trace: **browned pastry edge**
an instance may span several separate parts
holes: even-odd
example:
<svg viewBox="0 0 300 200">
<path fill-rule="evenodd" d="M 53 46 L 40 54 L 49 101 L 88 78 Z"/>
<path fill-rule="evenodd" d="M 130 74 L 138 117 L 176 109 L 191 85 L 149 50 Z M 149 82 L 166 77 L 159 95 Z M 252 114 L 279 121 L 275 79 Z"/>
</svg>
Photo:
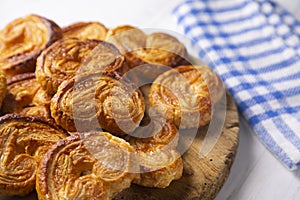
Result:
<svg viewBox="0 0 300 200">
<path fill-rule="evenodd" d="M 61 95 L 65 94 L 64 93 L 64 91 L 66 91 L 70 89 L 74 86 L 75 81 L 74 78 L 73 79 L 67 80 L 61 83 L 61 84 L 58 88 L 58 90 L 51 100 L 50 107 L 51 116 L 53 117 L 57 124 L 58 124 L 70 132 L 75 132 L 77 131 L 73 117 L 73 113 L 65 113 L 58 109 L 58 108 L 60 104 Z"/>
<path fill-rule="evenodd" d="M 76 141 L 80 140 L 80 136 L 75 134 L 68 137 L 63 140 L 58 141 L 46 154 L 44 157 L 44 158 L 40 164 L 39 168 L 38 166 L 36 181 L 36 190 L 38 195 L 38 199 L 43 200 L 47 200 L 46 195 L 48 193 L 47 186 L 44 184 L 40 184 L 40 182 L 42 183 L 47 182 L 47 177 L 43 176 L 48 174 L 47 165 L 47 164 L 56 152 L 59 152 L 60 148 L 62 148 L 66 145 L 75 141 Z M 40 174 L 41 174 L 43 175 L 41 176 Z"/>
<path fill-rule="evenodd" d="M 0 72 L 0 109 L 2 106 L 2 104 L 7 92 L 7 80 L 5 75 L 1 70 Z"/>
<path fill-rule="evenodd" d="M 36 60 L 43 50 L 49 46 L 54 42 L 57 40 L 62 38 L 62 32 L 60 27 L 53 21 L 44 17 L 34 14 L 33 14 L 27 16 L 30 16 L 36 17 L 43 21 L 46 25 L 48 29 L 50 34 L 48 40 L 48 41 L 44 47 L 38 51 L 34 53 L 35 54 L 30 57 L 26 58 L 18 59 L 20 55 L 17 55 L 12 58 L 11 57 L 9 62 L 15 63 L 8 69 L 3 69 L 3 71 L 6 75 L 11 76 L 28 72 L 34 72 L 35 68 Z"/>
<path fill-rule="evenodd" d="M 15 83 L 21 81 L 28 79 L 35 79 L 35 73 L 33 72 L 30 72 L 26 73 L 20 74 L 10 77 L 7 78 L 7 85 L 10 85 Z"/>
<path fill-rule="evenodd" d="M 23 119 L 28 121 L 29 122 L 36 122 L 48 125 L 49 126 L 54 129 L 64 132 L 66 132 L 66 131 L 56 124 L 50 121 L 45 121 L 43 117 L 35 116 L 26 116 L 18 114 L 7 114 L 1 117 L 0 118 L 0 124 L 5 122 L 8 121 L 18 119 L 16 120 L 21 120 Z"/>
</svg>

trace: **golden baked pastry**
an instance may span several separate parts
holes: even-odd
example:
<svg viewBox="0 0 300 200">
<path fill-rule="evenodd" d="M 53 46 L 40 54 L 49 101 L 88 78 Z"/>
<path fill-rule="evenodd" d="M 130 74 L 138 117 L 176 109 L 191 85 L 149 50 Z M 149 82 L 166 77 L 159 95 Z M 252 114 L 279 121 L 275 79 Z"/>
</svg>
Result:
<svg viewBox="0 0 300 200">
<path fill-rule="evenodd" d="M 225 89 L 223 84 L 221 80 L 218 75 L 211 70 L 212 69 L 204 65 L 196 65 L 195 68 L 200 71 L 201 75 L 205 81 L 208 87 L 211 98 L 211 101 L 213 104 L 219 101 L 224 94 L 225 93 Z"/>
<path fill-rule="evenodd" d="M 2 114 L 15 113 L 19 113 L 25 115 L 31 115 L 44 117 L 48 119 L 50 118 L 50 112 L 49 108 L 51 99 L 40 86 L 37 81 L 34 73 L 26 73 L 18 75 L 8 78 L 7 83 L 7 89 L 8 91 L 4 99 L 2 109 Z"/>
<path fill-rule="evenodd" d="M 6 77 L 4 73 L 0 71 L 0 108 L 2 105 L 2 103 L 6 95 L 7 90 L 7 86 Z"/>
<path fill-rule="evenodd" d="M 114 71 L 120 68 L 123 64 L 124 58 L 114 46 L 106 42 L 95 40 L 81 40 L 74 38 L 66 38 L 58 41 L 45 50 L 37 59 L 36 76 L 38 81 L 47 92 L 50 95 L 54 95 L 57 90 L 58 86 L 65 80 L 73 77 L 77 74 L 81 74 L 85 72 L 93 73 L 107 71 Z"/>
<path fill-rule="evenodd" d="M 62 32 L 58 25 L 52 21 L 43 17 L 36 15 L 29 15 L 15 20 L 10 23 L 0 31 L 0 64 L 1 68 L 5 74 L 10 76 L 22 73 L 29 72 L 33 72 L 35 69 L 36 58 L 41 52 L 44 49 L 54 42 L 62 37 Z"/>
<path fill-rule="evenodd" d="M 138 126 L 143 117 L 145 108 L 143 96 L 141 92 L 128 82 L 119 80 L 120 76 L 116 73 L 109 73 L 105 74 L 99 73 L 95 73 L 64 81 L 60 86 L 57 92 L 52 99 L 50 108 L 52 116 L 59 125 L 71 132 L 80 131 L 78 132 L 91 131 L 100 127 L 114 134 L 120 135 L 131 132 Z"/>
<path fill-rule="evenodd" d="M 87 39 L 91 39 L 104 40 L 107 32 L 108 30 L 104 25 L 98 22 L 79 22 L 72 24 L 62 29 L 64 38 L 72 38 Z"/>
<path fill-rule="evenodd" d="M 6 115 L 0 118 L 0 172 L 0 195 L 26 195 L 35 189 L 35 183 L 37 166 L 50 146 L 54 144 L 59 140 L 67 137 L 67 133 L 66 133 L 55 125 L 44 121 L 36 117 L 26 117 L 12 114 L 10 115 Z"/>
<path fill-rule="evenodd" d="M 129 53 L 137 49 L 141 49 L 141 48 L 145 47 L 147 36 L 143 31 L 135 27 L 127 25 L 122 25 L 124 26 L 119 26 L 109 30 L 106 37 L 106 41 L 107 41 L 115 45 L 120 51 L 120 52 L 124 54 Z"/>
<path fill-rule="evenodd" d="M 187 66 L 180 66 L 166 72 L 160 75 L 154 82 L 151 87 L 150 91 L 149 100 L 151 105 L 156 107 L 157 110 L 165 115 L 166 119 L 171 121 L 175 123 L 177 127 L 184 128 L 195 128 L 203 126 L 209 123 L 211 118 L 211 111 L 212 113 L 210 94 L 206 82 L 202 76 L 201 71 L 191 65 Z"/>
<path fill-rule="evenodd" d="M 0 104 L 5 95 L 1 114 L 8 114 L 0 118 L 0 195 L 25 195 L 34 190 L 35 186 L 40 200 L 77 199 L 111 199 L 134 183 L 145 187 L 164 188 L 168 187 L 172 181 L 181 178 L 183 171 L 183 163 L 180 153 L 183 144 L 177 147 L 179 138 L 178 128 L 197 128 L 209 124 L 214 103 L 218 102 L 224 93 L 221 81 L 210 69 L 204 66 L 192 66 L 188 63 L 186 48 L 179 40 L 169 34 L 157 32 L 148 34 L 137 28 L 126 25 L 108 30 L 103 24 L 96 22 L 79 22 L 61 29 L 52 21 L 36 15 L 29 15 L 12 22 L 0 31 Z M 140 86 L 149 84 L 138 89 L 136 85 Z M 9 76 L 6 87 L 6 76 Z M 155 78 L 154 84 L 150 85 Z M 131 81 L 136 81 L 134 85 Z"/>
<path fill-rule="evenodd" d="M 41 105 L 31 105 L 33 106 L 28 106 L 22 109 L 19 113 L 19 114 L 27 116 L 36 116 L 45 118 L 45 120 L 49 120 L 52 121 L 50 110 L 49 106 Z"/>
<path fill-rule="evenodd" d="M 32 103 L 32 100 L 39 89 L 40 87 L 35 78 L 35 74 L 33 73 L 25 73 L 8 78 L 7 83 L 7 93 L 3 101 L 2 111 L 4 114 L 11 113 L 18 113 L 24 108 Z"/>
<path fill-rule="evenodd" d="M 142 138 L 134 137 L 127 137 L 127 139 L 134 148 L 137 153 L 137 157 L 139 162 L 140 168 L 140 177 L 137 178 L 132 182 L 146 187 L 151 187 L 164 188 L 168 187 L 170 183 L 174 180 L 181 178 L 183 169 L 183 165 L 181 157 L 179 153 L 176 149 L 178 142 L 178 131 L 175 125 L 168 122 L 163 125 L 158 125 L 158 127 L 152 129 L 153 135 L 149 137 Z"/>
<path fill-rule="evenodd" d="M 37 91 L 32 100 L 32 104 L 35 105 L 39 106 L 39 105 L 43 106 L 44 105 L 49 107 L 51 99 L 51 96 L 48 95 L 44 89 L 40 86 Z"/>
<path fill-rule="evenodd" d="M 109 30 L 106 37 L 106 41 L 110 42 L 115 45 L 119 48 L 120 52 L 126 56 L 127 62 L 130 69 L 140 65 L 151 64 L 139 73 L 143 73 L 142 75 L 151 79 L 155 78 L 161 72 L 165 71 L 165 69 L 160 69 L 161 65 L 165 65 L 170 67 L 174 67 L 180 65 L 185 59 L 187 55 L 187 51 L 184 45 L 181 43 L 174 37 L 168 34 L 159 32 L 147 35 L 141 30 L 132 26 L 124 25 L 125 26 L 120 26 L 113 29 Z"/>
<path fill-rule="evenodd" d="M 37 180 L 37 192 L 40 200 L 78 199 L 82 200 L 99 199 L 112 199 L 118 193 L 124 189 L 130 187 L 132 180 L 138 176 L 135 166 L 136 163 L 133 149 L 125 140 L 115 137 L 108 133 L 104 132 L 92 132 L 94 133 L 75 134 L 57 143 L 47 154 L 44 160 L 38 169 Z"/>
<path fill-rule="evenodd" d="M 140 174 L 140 178 L 134 179 L 133 183 L 147 187 L 165 188 L 169 186 L 172 181 L 180 179 L 182 177 L 183 167 L 182 159 L 179 153 L 176 149 L 164 149 L 164 146 L 159 146 L 159 145 L 151 150 L 145 152 L 143 151 L 138 151 L 138 159 L 140 166 L 141 171 Z"/>
<path fill-rule="evenodd" d="M 141 151 L 146 152 L 156 148 L 156 146 L 167 146 L 164 148 L 176 149 L 178 142 L 178 132 L 177 128 L 173 123 L 167 122 L 164 124 L 158 124 L 160 123 L 154 121 L 153 126 L 149 127 L 151 134 L 147 133 L 146 134 L 148 135 L 143 135 L 135 132 L 140 132 L 137 128 L 130 136 L 126 136 L 126 140 L 137 150 L 135 151 Z"/>
</svg>

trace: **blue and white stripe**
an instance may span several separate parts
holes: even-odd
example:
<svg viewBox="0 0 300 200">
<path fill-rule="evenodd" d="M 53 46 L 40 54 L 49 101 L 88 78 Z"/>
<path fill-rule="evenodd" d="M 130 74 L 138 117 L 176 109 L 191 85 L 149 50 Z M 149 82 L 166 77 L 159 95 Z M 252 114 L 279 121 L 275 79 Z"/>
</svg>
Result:
<svg viewBox="0 0 300 200">
<path fill-rule="evenodd" d="M 179 25 L 187 36 L 192 39 L 195 44 L 200 47 L 198 53 L 199 57 L 218 73 L 233 96 L 240 110 L 244 115 L 251 126 L 268 149 L 291 170 L 300 168 L 300 23 L 292 15 L 272 1 L 262 0 L 187 0 L 173 10 Z"/>
</svg>

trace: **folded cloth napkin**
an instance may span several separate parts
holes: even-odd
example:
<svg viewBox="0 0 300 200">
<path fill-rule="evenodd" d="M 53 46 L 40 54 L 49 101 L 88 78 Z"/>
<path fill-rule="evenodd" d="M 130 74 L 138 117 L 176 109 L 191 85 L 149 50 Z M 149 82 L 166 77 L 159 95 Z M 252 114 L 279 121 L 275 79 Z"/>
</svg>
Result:
<svg viewBox="0 0 300 200">
<path fill-rule="evenodd" d="M 187 0 L 176 7 L 174 11 L 178 23 L 188 37 L 192 39 L 195 45 L 200 47 L 198 51 L 199 58 L 209 65 L 222 79 L 234 98 L 239 108 L 255 132 L 268 149 L 291 170 L 300 168 L 300 36 L 300 23 L 288 12 L 272 1 L 260 0 Z"/>
</svg>

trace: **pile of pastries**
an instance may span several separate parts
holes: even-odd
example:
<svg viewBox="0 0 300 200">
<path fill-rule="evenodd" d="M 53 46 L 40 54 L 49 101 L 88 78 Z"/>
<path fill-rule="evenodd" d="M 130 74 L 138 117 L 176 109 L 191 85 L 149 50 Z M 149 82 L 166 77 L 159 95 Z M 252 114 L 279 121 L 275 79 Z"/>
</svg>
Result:
<svg viewBox="0 0 300 200">
<path fill-rule="evenodd" d="M 109 29 L 99 22 L 80 22 L 61 28 L 53 21 L 37 15 L 29 15 L 11 22 L 0 31 L 0 102 L 1 106 L 0 129 L 0 195 L 15 195 L 24 196 L 35 190 L 40 200 L 65 199 L 112 199 L 120 192 L 134 184 L 146 187 L 165 188 L 174 180 L 181 178 L 183 169 L 182 158 L 177 148 L 180 129 L 198 128 L 207 125 L 211 119 L 213 103 L 221 97 L 222 85 L 218 77 L 206 66 L 191 66 L 187 60 L 187 51 L 184 45 L 173 36 L 159 32 L 147 34 L 138 28 L 126 25 Z"/>
</svg>

